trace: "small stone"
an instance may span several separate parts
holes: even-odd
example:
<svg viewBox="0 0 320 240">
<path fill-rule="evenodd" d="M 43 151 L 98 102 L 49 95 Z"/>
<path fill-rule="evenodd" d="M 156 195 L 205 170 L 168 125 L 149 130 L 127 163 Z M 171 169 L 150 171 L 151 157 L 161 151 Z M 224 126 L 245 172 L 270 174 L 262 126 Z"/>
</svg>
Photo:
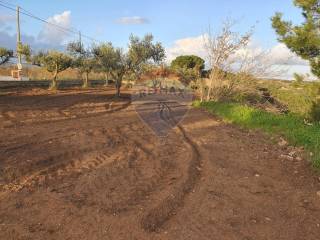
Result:
<svg viewBox="0 0 320 240">
<path fill-rule="evenodd" d="M 257 220 L 256 219 L 252 219 L 250 220 L 254 223 L 257 223 Z"/>
<path fill-rule="evenodd" d="M 260 175 L 259 174 L 255 174 L 255 177 L 260 177 Z"/>
<path fill-rule="evenodd" d="M 289 142 L 285 141 L 282 137 L 278 143 L 279 146 L 283 147 L 288 145 L 288 143 Z"/>
<path fill-rule="evenodd" d="M 288 155 L 292 157 L 296 156 L 296 151 L 291 151 Z"/>
<path fill-rule="evenodd" d="M 320 191 L 318 191 L 317 193 L 317 197 L 318 195 L 320 198 Z"/>
<path fill-rule="evenodd" d="M 312 157 L 313 156 L 313 152 L 310 152 L 310 156 Z"/>
<path fill-rule="evenodd" d="M 295 159 L 291 156 L 282 154 L 281 156 L 280 154 L 280 158 L 291 161 Z"/>
<path fill-rule="evenodd" d="M 264 219 L 267 221 L 271 221 L 271 218 L 267 217 Z"/>
</svg>

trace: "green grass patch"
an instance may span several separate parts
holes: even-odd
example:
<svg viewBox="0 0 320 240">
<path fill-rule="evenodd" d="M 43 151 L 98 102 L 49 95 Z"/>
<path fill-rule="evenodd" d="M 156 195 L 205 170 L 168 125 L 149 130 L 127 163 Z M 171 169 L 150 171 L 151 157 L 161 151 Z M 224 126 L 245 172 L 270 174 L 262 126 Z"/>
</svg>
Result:
<svg viewBox="0 0 320 240">
<path fill-rule="evenodd" d="M 305 124 L 303 118 L 297 115 L 292 114 L 284 115 L 279 115 L 236 103 L 205 102 L 201 103 L 198 100 L 193 103 L 193 107 L 201 107 L 207 110 L 213 114 L 221 117 L 228 122 L 236 124 L 249 129 L 260 129 L 268 133 L 273 134 L 281 135 L 291 144 L 295 146 L 302 146 L 307 150 L 313 153 L 313 165 L 318 169 L 320 169 L 320 124 L 315 124 L 311 126 Z"/>
<path fill-rule="evenodd" d="M 257 86 L 266 88 L 270 91 L 271 95 L 283 104 L 284 104 L 288 107 L 289 111 L 297 114 L 303 117 L 310 117 L 310 111 L 312 106 L 312 102 L 315 100 L 319 93 L 320 86 L 320 82 L 307 82 L 297 83 L 290 81 L 264 80 L 260 80 L 256 82 Z"/>
</svg>

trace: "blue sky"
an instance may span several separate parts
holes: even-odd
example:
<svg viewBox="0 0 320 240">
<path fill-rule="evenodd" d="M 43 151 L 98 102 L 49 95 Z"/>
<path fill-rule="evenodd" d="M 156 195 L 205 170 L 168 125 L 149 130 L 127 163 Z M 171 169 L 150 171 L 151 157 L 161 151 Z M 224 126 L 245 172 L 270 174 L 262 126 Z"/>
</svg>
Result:
<svg viewBox="0 0 320 240">
<path fill-rule="evenodd" d="M 256 25 L 255 38 L 265 46 L 270 46 L 276 44 L 276 37 L 270 25 L 270 17 L 277 11 L 284 12 L 286 17 L 299 21 L 301 15 L 298 9 L 294 7 L 291 0 L 271 0 L 267 1 L 245 0 L 229 0 L 225 1 L 219 0 L 164 0 L 160 1 L 148 0 L 141 0 L 135 1 L 129 0 L 105 1 L 93 0 L 89 1 L 69 0 L 42 1 L 34 0 L 23 1 L 5 0 L 14 4 L 18 4 L 36 15 L 46 19 L 51 16 L 62 13 L 67 10 L 71 12 L 71 18 L 72 26 L 83 31 L 83 32 L 100 40 L 106 40 L 111 41 L 118 45 L 124 45 L 130 33 L 141 35 L 152 32 L 158 40 L 162 41 L 166 45 L 172 44 L 175 40 L 193 36 L 197 36 L 204 32 L 209 23 L 214 27 L 220 23 L 224 18 L 229 17 L 236 19 L 240 19 L 239 30 L 246 31 L 251 25 Z M 42 24 L 23 16 L 23 32 L 33 35 L 37 35 Z M 125 25 L 117 24 L 117 19 L 124 17 L 132 17 L 137 16 L 145 18 L 149 20 L 147 24 L 129 25 Z M 0 7 L 0 14 L 13 14 L 13 13 Z"/>
<path fill-rule="evenodd" d="M 236 30 L 242 32 L 247 31 L 251 26 L 256 25 L 253 39 L 258 46 L 270 49 L 278 44 L 276 36 L 271 26 L 270 17 L 277 11 L 283 12 L 285 17 L 297 23 L 302 20 L 300 10 L 293 6 L 292 0 L 270 0 L 266 1 L 248 0 L 166 0 L 159 1 L 151 0 L 116 0 L 101 1 L 97 0 L 86 1 L 72 0 L 48 0 L 44 1 L 32 0 L 25 1 L 19 0 L 2 0 L 13 4 L 17 4 L 36 15 L 45 19 L 68 12 L 62 16 L 68 19 L 56 22 L 67 27 L 74 27 L 84 33 L 101 41 L 110 41 L 119 46 L 126 46 L 130 33 L 142 36 L 146 33 L 152 33 L 158 41 L 162 42 L 166 48 L 176 47 L 178 40 L 198 37 L 205 32 L 209 24 L 215 29 L 219 28 L 221 21 L 228 17 L 239 20 Z M 26 41 L 37 41 L 43 35 L 48 44 L 62 41 L 63 33 L 58 34 L 61 38 L 50 39 L 54 34 L 50 29 L 45 32 L 43 24 L 22 15 L 22 31 L 25 36 Z M 13 35 L 15 31 L 14 20 L 4 16 L 14 16 L 14 13 L 0 6 L 0 31 Z M 67 40 L 77 37 L 75 36 Z"/>
</svg>

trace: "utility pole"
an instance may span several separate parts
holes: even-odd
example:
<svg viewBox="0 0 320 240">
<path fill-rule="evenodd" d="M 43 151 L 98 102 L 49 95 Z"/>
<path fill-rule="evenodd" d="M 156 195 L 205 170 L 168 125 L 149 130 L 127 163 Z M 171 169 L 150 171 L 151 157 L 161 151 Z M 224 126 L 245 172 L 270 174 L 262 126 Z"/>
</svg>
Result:
<svg viewBox="0 0 320 240">
<path fill-rule="evenodd" d="M 20 8 L 21 7 L 17 6 L 17 52 L 18 60 L 17 67 L 18 65 L 18 70 L 22 70 L 22 63 L 21 59 L 22 61 L 21 52 L 20 54 L 19 49 L 21 44 L 21 40 L 20 25 Z"/>
</svg>

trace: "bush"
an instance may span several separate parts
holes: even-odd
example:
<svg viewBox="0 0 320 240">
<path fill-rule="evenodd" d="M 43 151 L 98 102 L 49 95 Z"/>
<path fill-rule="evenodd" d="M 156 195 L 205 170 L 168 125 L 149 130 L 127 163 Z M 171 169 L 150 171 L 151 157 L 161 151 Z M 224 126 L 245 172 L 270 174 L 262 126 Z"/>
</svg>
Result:
<svg viewBox="0 0 320 240">
<path fill-rule="evenodd" d="M 304 75 L 296 73 L 294 73 L 294 78 L 296 83 L 302 83 L 303 82 L 305 78 Z"/>
<path fill-rule="evenodd" d="M 316 122 L 320 122 L 320 99 L 318 99 L 312 103 L 312 106 L 310 112 L 310 116 L 312 120 Z"/>
</svg>

